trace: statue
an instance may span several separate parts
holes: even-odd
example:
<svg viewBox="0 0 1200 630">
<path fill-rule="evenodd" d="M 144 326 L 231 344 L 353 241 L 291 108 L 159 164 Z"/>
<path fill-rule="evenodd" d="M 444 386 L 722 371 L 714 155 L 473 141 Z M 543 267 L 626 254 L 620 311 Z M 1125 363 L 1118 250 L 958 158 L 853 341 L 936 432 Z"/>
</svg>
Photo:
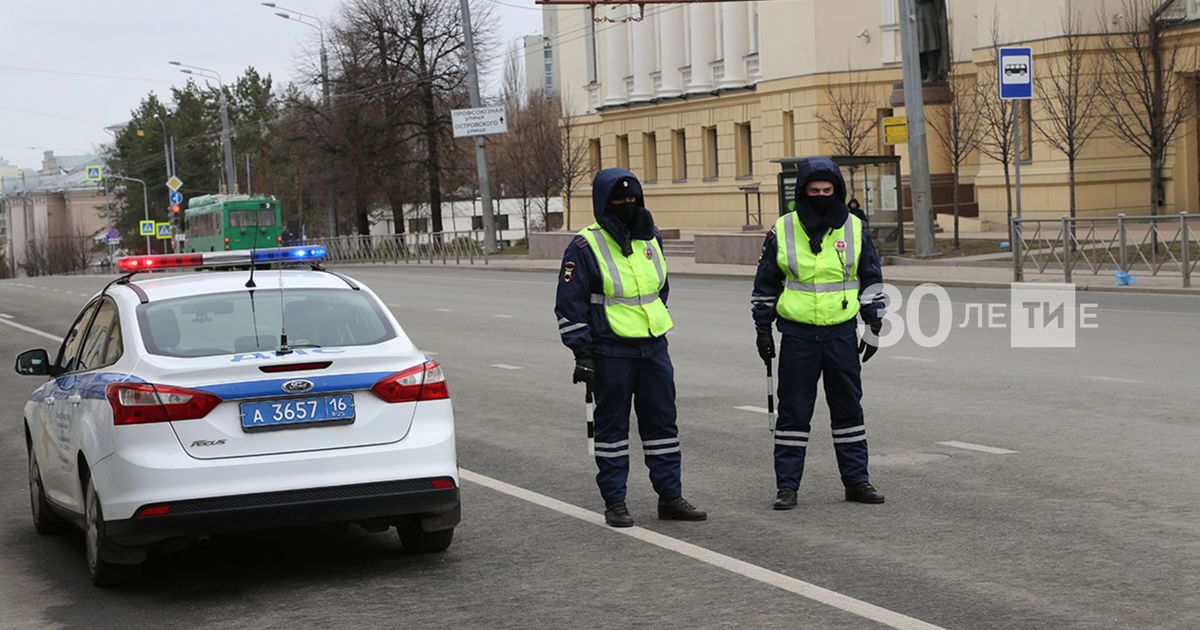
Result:
<svg viewBox="0 0 1200 630">
<path fill-rule="evenodd" d="M 949 63 L 949 39 L 945 4 L 945 0 L 914 0 L 923 84 L 927 85 L 946 81 Z"/>
</svg>

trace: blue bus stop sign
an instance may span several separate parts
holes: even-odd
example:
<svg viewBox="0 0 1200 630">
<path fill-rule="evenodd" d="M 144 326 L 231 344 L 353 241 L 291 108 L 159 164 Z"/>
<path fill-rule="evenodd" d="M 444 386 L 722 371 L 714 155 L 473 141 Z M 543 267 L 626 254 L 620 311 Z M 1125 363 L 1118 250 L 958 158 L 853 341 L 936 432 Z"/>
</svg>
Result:
<svg viewBox="0 0 1200 630">
<path fill-rule="evenodd" d="M 1008 100 L 1020 99 L 1025 100 L 1033 98 L 1033 81 L 1032 50 L 1028 47 L 1005 47 L 1000 49 L 998 59 L 999 95 L 1001 99 Z"/>
</svg>

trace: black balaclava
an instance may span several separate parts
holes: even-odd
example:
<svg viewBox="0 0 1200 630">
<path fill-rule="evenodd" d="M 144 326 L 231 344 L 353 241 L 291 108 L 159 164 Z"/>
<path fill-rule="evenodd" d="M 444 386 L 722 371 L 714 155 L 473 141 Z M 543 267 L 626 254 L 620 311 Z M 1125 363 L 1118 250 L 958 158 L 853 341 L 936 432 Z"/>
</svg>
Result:
<svg viewBox="0 0 1200 630">
<path fill-rule="evenodd" d="M 626 177 L 619 181 L 613 188 L 609 196 L 605 211 L 626 226 L 631 226 L 638 206 L 637 202 L 616 204 L 611 201 L 615 199 L 638 198 L 642 195 L 640 185 L 635 178 Z"/>
<path fill-rule="evenodd" d="M 606 212 L 627 226 L 632 222 L 637 205 L 636 203 L 631 203 L 615 204 L 610 201 L 607 205 Z"/>
<path fill-rule="evenodd" d="M 839 217 L 837 210 L 840 206 L 844 206 L 843 201 L 837 197 L 836 191 L 838 183 L 832 173 L 818 172 L 804 182 L 804 186 L 815 181 L 827 182 L 833 184 L 835 188 L 835 194 L 831 196 L 811 196 L 806 194 L 803 199 L 806 205 L 811 209 L 811 213 L 801 212 L 800 217 L 809 236 L 810 249 L 815 253 L 821 253 L 821 242 L 828 231 L 840 227 L 844 221 L 844 217 Z"/>
</svg>

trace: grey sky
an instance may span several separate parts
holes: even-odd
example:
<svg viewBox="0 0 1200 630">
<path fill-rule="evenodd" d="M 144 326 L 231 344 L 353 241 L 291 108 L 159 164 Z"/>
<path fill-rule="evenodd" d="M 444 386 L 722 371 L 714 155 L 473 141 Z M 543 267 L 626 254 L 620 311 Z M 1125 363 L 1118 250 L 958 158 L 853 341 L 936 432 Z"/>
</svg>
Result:
<svg viewBox="0 0 1200 630">
<path fill-rule="evenodd" d="M 151 90 L 167 95 L 172 84 L 182 84 L 189 78 L 167 63 L 170 59 L 217 70 L 228 82 L 252 64 L 260 73 L 272 75 L 278 86 L 289 82 L 295 74 L 297 58 L 307 47 L 316 48 L 316 31 L 281 18 L 255 0 L 0 0 L 0 156 L 12 164 L 27 168 L 40 168 L 42 151 L 51 149 L 62 155 L 87 152 L 110 137 L 102 127 L 127 120 L 140 98 Z M 542 32 L 541 15 L 531 0 L 507 0 L 493 7 L 501 49 L 520 36 Z M 278 4 L 324 18 L 333 17 L 339 0 L 278 0 Z M 111 78 L 72 75 L 68 73 L 106 75 Z"/>
</svg>

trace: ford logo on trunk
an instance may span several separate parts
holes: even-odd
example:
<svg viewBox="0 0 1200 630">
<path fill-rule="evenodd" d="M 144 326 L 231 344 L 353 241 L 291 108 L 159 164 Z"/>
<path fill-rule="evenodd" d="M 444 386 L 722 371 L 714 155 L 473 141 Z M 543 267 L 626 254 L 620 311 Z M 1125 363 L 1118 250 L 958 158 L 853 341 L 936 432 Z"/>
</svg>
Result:
<svg viewBox="0 0 1200 630">
<path fill-rule="evenodd" d="M 295 379 L 283 383 L 281 387 L 285 392 L 292 393 L 301 393 L 306 392 L 313 388 L 315 384 L 311 381 L 306 379 Z"/>
</svg>

